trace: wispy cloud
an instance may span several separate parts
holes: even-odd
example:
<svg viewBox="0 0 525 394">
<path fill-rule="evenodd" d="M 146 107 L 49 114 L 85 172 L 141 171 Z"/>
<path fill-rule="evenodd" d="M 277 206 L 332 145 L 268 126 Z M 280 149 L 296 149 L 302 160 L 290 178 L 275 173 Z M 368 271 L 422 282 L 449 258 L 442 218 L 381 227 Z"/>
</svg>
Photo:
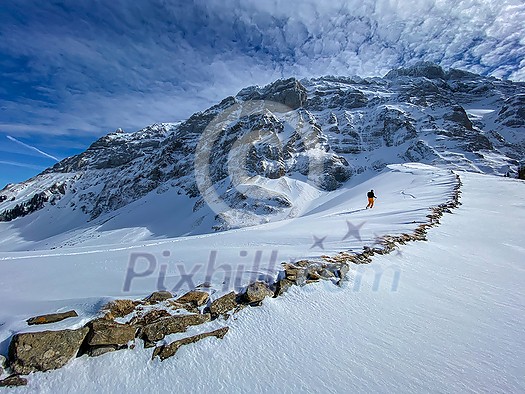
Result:
<svg viewBox="0 0 525 394">
<path fill-rule="evenodd" d="M 36 152 L 44 157 L 46 157 L 54 160 L 58 162 L 60 160 L 54 156 L 44 152 L 41 150 L 35 147 L 25 143 L 9 135 L 5 136 L 10 140 L 22 146 L 35 152 Z"/>
<path fill-rule="evenodd" d="M 9 165 L 19 167 L 32 169 L 41 171 L 41 170 L 45 168 L 46 167 L 31 164 L 19 162 L 9 161 L 4 160 L 0 160 L 0 164 Z"/>
<path fill-rule="evenodd" d="M 291 76 L 304 77 L 330 74 L 371 76 L 385 74 L 389 69 L 423 60 L 438 62 L 445 67 L 459 67 L 479 73 L 525 81 L 525 3 L 513 0 L 490 1 L 476 0 L 423 0 L 411 2 L 401 0 L 265 1 L 256 0 L 202 1 L 153 0 L 146 2 L 76 2 L 72 7 L 34 1 L 3 3 L 0 18 L 0 70 L 3 79 L 0 91 L 1 123 L 16 125 L 11 133 L 18 135 L 26 128 L 52 135 L 86 133 L 100 135 L 118 127 L 132 131 L 154 122 L 181 120 L 250 84 L 265 84 L 277 78 Z"/>
</svg>

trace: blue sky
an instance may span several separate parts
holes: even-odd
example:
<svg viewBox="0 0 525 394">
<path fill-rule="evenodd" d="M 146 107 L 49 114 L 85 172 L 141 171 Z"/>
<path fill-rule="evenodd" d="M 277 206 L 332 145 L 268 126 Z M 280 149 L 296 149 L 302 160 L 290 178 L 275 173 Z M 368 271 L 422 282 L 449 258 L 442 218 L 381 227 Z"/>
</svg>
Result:
<svg viewBox="0 0 525 394">
<path fill-rule="evenodd" d="M 1 0 L 0 5 L 0 187 L 9 182 L 18 182 L 36 174 L 59 159 L 82 151 L 97 138 L 120 127 L 127 131 L 134 131 L 152 123 L 182 120 L 248 85 L 264 84 L 281 77 L 295 76 L 300 77 L 327 75 L 384 75 L 389 69 L 425 60 L 434 61 L 445 67 L 457 67 L 487 75 L 525 81 L 525 5 L 522 0 L 482 1 L 421 0 L 413 2 L 402 0 L 318 1 L 244 0 L 64 1 Z"/>
</svg>

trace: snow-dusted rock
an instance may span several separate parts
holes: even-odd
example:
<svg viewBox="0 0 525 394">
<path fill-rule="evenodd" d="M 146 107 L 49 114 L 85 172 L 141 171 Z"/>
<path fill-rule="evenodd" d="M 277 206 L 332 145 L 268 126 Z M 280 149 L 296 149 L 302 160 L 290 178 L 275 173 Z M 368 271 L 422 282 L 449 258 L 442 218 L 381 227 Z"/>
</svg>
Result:
<svg viewBox="0 0 525 394">
<path fill-rule="evenodd" d="M 107 346 L 114 345 L 118 346 L 125 345 L 130 341 L 134 340 L 136 329 L 134 326 L 126 324 L 121 324 L 105 319 L 97 319 L 92 321 L 88 324 L 89 330 L 86 340 L 86 344 L 92 347 L 99 346 Z"/>
<path fill-rule="evenodd" d="M 13 375 L 1 380 L 0 381 L 0 387 L 11 387 L 26 386 L 28 382 L 26 378 L 17 375 Z"/>
<path fill-rule="evenodd" d="M 164 360 L 176 354 L 176 353 L 182 346 L 197 342 L 205 338 L 211 337 L 215 337 L 221 340 L 225 336 L 229 329 L 229 327 L 223 327 L 213 331 L 200 334 L 177 340 L 169 344 L 160 346 L 155 348 L 153 353 L 152 358 L 153 359 L 158 356 L 162 360 Z"/>
<path fill-rule="evenodd" d="M 273 292 L 266 283 L 258 281 L 250 284 L 246 289 L 244 296 L 247 303 L 254 304 L 259 303 L 264 300 L 264 298 L 273 296 Z"/>
<path fill-rule="evenodd" d="M 34 325 L 47 324 L 61 321 L 65 319 L 73 317 L 77 317 L 79 315 L 73 310 L 65 312 L 49 314 L 33 317 L 27 320 L 27 325 Z"/>
<path fill-rule="evenodd" d="M 15 334 L 10 342 L 9 353 L 10 366 L 14 373 L 19 374 L 27 374 L 37 371 L 44 371 L 61 368 L 63 366 L 78 353 L 80 347 L 89 330 L 85 327 L 75 330 L 45 331 L 41 332 Z"/>
<path fill-rule="evenodd" d="M 199 307 L 206 304 L 207 303 L 209 299 L 209 295 L 207 292 L 199 291 L 191 291 L 176 299 L 175 302 L 179 303 L 180 304 L 189 304 L 196 307 Z"/>
<path fill-rule="evenodd" d="M 167 335 L 186 331 L 188 326 L 199 325 L 209 321 L 211 318 L 210 314 L 190 314 L 186 315 L 181 315 L 166 317 L 145 326 L 139 332 L 140 337 L 148 343 L 153 343 L 164 338 Z"/>
<path fill-rule="evenodd" d="M 173 294 L 171 292 L 167 291 L 156 291 L 144 299 L 144 301 L 150 304 L 153 304 L 157 303 L 173 298 Z"/>
<path fill-rule="evenodd" d="M 221 316 L 227 317 L 228 313 L 234 310 L 238 305 L 237 299 L 238 297 L 235 292 L 231 292 L 217 299 L 212 302 L 209 308 L 212 318 L 215 319 Z"/>
</svg>

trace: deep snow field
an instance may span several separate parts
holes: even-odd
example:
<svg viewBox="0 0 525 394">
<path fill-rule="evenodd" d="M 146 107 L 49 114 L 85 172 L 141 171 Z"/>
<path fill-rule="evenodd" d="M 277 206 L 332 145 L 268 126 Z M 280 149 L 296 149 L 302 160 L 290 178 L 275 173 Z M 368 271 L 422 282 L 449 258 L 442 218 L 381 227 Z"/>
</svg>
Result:
<svg viewBox="0 0 525 394">
<path fill-rule="evenodd" d="M 512 179 L 461 172 L 463 205 L 441 218 L 441 225 L 429 230 L 427 242 L 408 243 L 389 255 L 375 257 L 370 265 L 353 266 L 342 289 L 327 282 L 292 288 L 284 297 L 265 300 L 262 307 L 244 309 L 227 322 L 217 320 L 169 338 L 175 339 L 227 324 L 231 329 L 223 340 L 208 339 L 184 347 L 171 359 L 150 361 L 151 349 L 122 350 L 95 358 L 79 357 L 60 370 L 29 375 L 29 386 L 11 390 L 15 392 L 221 392 L 472 392 L 525 392 L 525 316 L 523 224 L 525 220 L 525 183 Z M 373 245 L 379 236 L 410 232 L 427 219 L 428 208 L 450 200 L 456 177 L 448 170 L 417 164 L 396 165 L 366 182 L 322 195 L 297 218 L 226 232 L 139 243 L 111 244 L 111 232 L 105 235 L 107 246 L 94 245 L 48 250 L 1 252 L 0 257 L 0 353 L 5 354 L 12 333 L 40 329 L 26 327 L 24 320 L 38 314 L 75 309 L 81 316 L 48 326 L 52 329 L 81 327 L 108 299 L 120 297 L 140 298 L 163 286 L 179 295 L 194 285 L 210 280 L 213 299 L 232 288 L 239 290 L 253 279 L 276 275 L 281 262 L 302 258 L 317 258 L 346 250 L 359 251 L 365 245 Z M 373 210 L 364 210 L 366 191 L 373 188 L 379 197 Z M 178 281 L 191 271 L 192 281 Z M 210 271 L 210 256 L 216 257 Z M 149 266 L 151 273 L 140 276 Z"/>
</svg>

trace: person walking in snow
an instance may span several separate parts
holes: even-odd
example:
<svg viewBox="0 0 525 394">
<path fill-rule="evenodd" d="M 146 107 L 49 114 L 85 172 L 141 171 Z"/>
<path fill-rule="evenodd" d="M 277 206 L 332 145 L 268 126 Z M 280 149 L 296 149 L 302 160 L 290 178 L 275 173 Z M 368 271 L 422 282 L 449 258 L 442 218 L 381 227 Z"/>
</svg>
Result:
<svg viewBox="0 0 525 394">
<path fill-rule="evenodd" d="M 367 193 L 368 200 L 368 204 L 365 209 L 372 208 L 374 204 L 374 200 L 376 197 L 374 193 L 374 191 L 373 189 Z"/>
</svg>

